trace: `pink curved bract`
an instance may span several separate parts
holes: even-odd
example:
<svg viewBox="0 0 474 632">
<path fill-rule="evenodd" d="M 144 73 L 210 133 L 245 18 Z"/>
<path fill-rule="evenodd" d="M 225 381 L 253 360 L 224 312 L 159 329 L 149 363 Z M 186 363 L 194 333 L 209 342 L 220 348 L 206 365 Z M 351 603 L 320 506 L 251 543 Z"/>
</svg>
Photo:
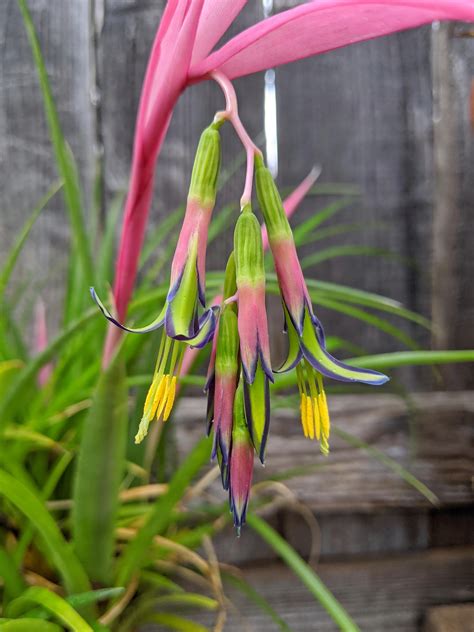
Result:
<svg viewBox="0 0 474 632">
<path fill-rule="evenodd" d="M 156 162 L 179 96 L 190 84 L 209 79 L 209 72 L 218 71 L 230 79 L 249 74 L 354 43 L 438 20 L 455 20 L 474 21 L 474 1 L 468 0 L 314 0 L 268 18 L 245 30 L 214 52 L 210 52 L 244 6 L 246 0 L 168 0 L 152 49 L 145 77 L 137 118 L 129 193 L 127 197 L 115 274 L 114 299 L 118 319 L 124 322 L 135 281 L 152 198 Z M 102 363 L 107 366 L 120 339 L 120 333 L 110 326 Z"/>
<path fill-rule="evenodd" d="M 294 242 L 292 238 L 288 238 L 270 242 L 270 246 L 272 251 L 276 271 L 281 292 L 287 308 L 295 324 L 302 323 L 305 305 L 305 301 L 307 302 L 308 296 L 306 285 Z"/>
<path fill-rule="evenodd" d="M 199 77 L 218 69 L 230 79 L 249 74 L 365 40 L 440 20 L 474 20 L 474 4 L 469 0 L 393 0 L 384 2 L 380 0 L 314 0 L 278 14 L 260 22 L 239 34 L 218 50 L 191 68 L 191 77 Z"/>
<path fill-rule="evenodd" d="M 181 229 L 171 267 L 171 277 L 170 284 L 172 287 L 182 273 L 184 268 L 189 254 L 191 242 L 194 236 L 197 236 L 197 268 L 201 294 L 204 292 L 205 278 L 205 267 L 207 243 L 208 231 L 210 221 L 212 214 L 213 206 L 205 207 L 198 201 L 194 199 L 189 199 L 187 206 L 185 216 Z"/>
<path fill-rule="evenodd" d="M 271 366 L 269 340 L 265 303 L 265 285 L 262 283 L 257 285 L 251 285 L 243 284 L 238 286 L 238 327 L 240 342 L 241 358 L 248 383 L 253 383 L 259 355 L 264 368 L 271 379 Z"/>
</svg>

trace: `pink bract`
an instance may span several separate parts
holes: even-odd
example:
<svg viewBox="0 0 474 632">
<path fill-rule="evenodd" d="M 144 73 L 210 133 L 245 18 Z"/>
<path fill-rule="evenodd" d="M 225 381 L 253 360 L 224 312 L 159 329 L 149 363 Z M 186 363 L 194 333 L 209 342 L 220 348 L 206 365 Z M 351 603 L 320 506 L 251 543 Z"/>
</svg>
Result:
<svg viewBox="0 0 474 632">
<path fill-rule="evenodd" d="M 470 0 L 334 0 L 317 0 L 303 4 L 262 21 L 237 35 L 215 52 L 210 52 L 246 3 L 245 0 L 168 0 L 153 46 L 144 82 L 137 120 L 130 184 L 125 209 L 114 284 L 114 298 L 118 319 L 124 321 L 134 284 L 152 197 L 156 162 L 178 98 L 189 84 L 209 79 L 209 73 L 217 70 L 231 79 L 354 43 L 438 20 L 455 20 L 474 21 L 474 3 Z M 104 365 L 108 364 L 121 334 L 110 327 L 104 355 Z"/>
</svg>

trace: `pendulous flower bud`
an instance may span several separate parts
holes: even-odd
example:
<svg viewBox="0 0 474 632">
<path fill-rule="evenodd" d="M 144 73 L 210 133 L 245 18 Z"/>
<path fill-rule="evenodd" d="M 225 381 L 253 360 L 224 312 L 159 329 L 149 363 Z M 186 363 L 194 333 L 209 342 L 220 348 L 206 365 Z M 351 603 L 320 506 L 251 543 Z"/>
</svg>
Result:
<svg viewBox="0 0 474 632">
<path fill-rule="evenodd" d="M 270 242 L 290 237 L 292 238 L 292 232 L 284 210 L 281 198 L 270 171 L 265 167 L 262 157 L 257 155 L 255 158 L 255 178 L 257 194 L 259 205 L 264 216 Z"/>
<path fill-rule="evenodd" d="M 234 251 L 236 271 L 237 288 L 242 284 L 249 285 L 254 285 L 264 282 L 265 275 L 264 268 L 264 258 L 260 224 L 252 211 L 251 207 L 248 203 L 244 208 L 241 213 L 235 227 L 234 238 Z"/>
<path fill-rule="evenodd" d="M 232 450 L 230 462 L 230 503 L 234 518 L 234 522 L 239 534 L 241 526 L 245 523 L 247 507 L 248 503 L 253 472 L 254 451 L 247 427 L 245 416 L 243 401 L 243 397 L 242 380 L 241 380 L 235 396 L 234 405 L 234 419 L 232 435 Z"/>
<path fill-rule="evenodd" d="M 220 164 L 220 153 L 221 155 L 220 142 L 219 123 L 213 123 L 205 129 L 201 135 L 196 154 L 191 179 L 188 196 L 188 200 L 192 199 L 197 200 L 205 207 L 214 207 L 217 190 L 217 181 Z"/>
</svg>

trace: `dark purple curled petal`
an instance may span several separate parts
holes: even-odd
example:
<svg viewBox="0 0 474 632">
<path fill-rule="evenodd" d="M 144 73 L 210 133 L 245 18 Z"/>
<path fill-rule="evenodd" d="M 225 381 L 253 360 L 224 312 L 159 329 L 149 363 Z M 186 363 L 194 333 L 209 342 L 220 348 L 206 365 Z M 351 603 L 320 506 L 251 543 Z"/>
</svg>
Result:
<svg viewBox="0 0 474 632">
<path fill-rule="evenodd" d="M 120 323 L 110 312 L 101 301 L 94 288 L 95 287 L 90 287 L 90 293 L 92 298 L 106 318 L 108 320 L 121 329 L 130 333 L 137 333 L 141 334 L 145 333 L 149 333 L 160 328 L 163 324 L 165 319 L 164 314 L 165 307 L 156 319 L 146 326 L 139 328 L 130 328 Z"/>
<path fill-rule="evenodd" d="M 250 385 L 244 380 L 243 386 L 245 418 L 250 438 L 260 460 L 263 465 L 264 463 L 266 445 L 270 424 L 270 401 L 269 382 L 264 372 L 263 384 L 257 384 L 257 381 Z"/>
</svg>

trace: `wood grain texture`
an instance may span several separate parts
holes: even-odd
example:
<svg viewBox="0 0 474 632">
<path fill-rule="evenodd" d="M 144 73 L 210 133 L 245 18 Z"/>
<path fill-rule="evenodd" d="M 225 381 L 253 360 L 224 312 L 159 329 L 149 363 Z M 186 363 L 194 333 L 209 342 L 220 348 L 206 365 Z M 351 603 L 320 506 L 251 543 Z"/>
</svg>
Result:
<svg viewBox="0 0 474 632">
<path fill-rule="evenodd" d="M 6 254 L 14 237 L 33 209 L 58 176 L 43 110 L 42 98 L 30 48 L 16 0 L 4 0 L 0 5 L 0 222 L 0 262 Z M 64 2 L 60 0 L 32 0 L 29 4 L 42 48 L 53 91 L 64 132 L 78 162 L 87 205 L 90 192 L 93 166 L 92 153 L 93 142 L 89 91 L 88 2 Z M 69 230 L 61 196 L 57 195 L 37 222 L 31 241 L 22 254 L 13 283 L 12 291 L 25 290 L 24 313 L 28 317 L 37 294 L 41 293 L 49 304 L 49 318 L 57 323 L 54 314 L 63 293 L 67 254 L 69 246 Z"/>
<path fill-rule="evenodd" d="M 472 191 L 474 144 L 470 115 L 470 78 L 474 62 L 474 47 L 471 39 L 463 37 L 465 30 L 461 25 L 443 24 L 434 30 L 432 43 L 435 114 L 434 136 L 435 158 L 435 192 L 433 226 L 432 303 L 433 341 L 438 348 L 469 346 L 474 344 L 473 328 L 469 324 L 474 319 L 474 295 L 472 284 L 466 283 L 465 279 L 474 277 L 472 258 L 464 255 L 466 245 L 474 240 L 474 230 L 470 218 L 474 209 Z M 473 373 L 465 367 L 460 372 L 446 366 L 443 373 L 448 385 L 456 387 L 460 380 L 470 388 L 474 383 Z"/>
<path fill-rule="evenodd" d="M 414 310 L 430 314 L 430 278 L 424 271 L 429 268 L 432 192 L 432 101 L 430 75 L 430 29 L 426 28 L 359 44 L 277 70 L 280 166 L 279 183 L 284 186 L 302 177 L 309 165 L 316 162 L 322 165 L 323 171 L 320 181 L 345 182 L 359 185 L 361 197 L 352 201 L 348 208 L 331 221 L 333 225 L 343 222 L 360 223 L 363 228 L 353 235 L 339 236 L 302 249 L 304 255 L 334 244 L 359 244 L 394 253 L 392 258 L 370 256 L 342 257 L 331 260 L 310 269 L 308 275 L 378 292 L 399 300 Z M 351 318 L 320 310 L 326 316 L 328 332 L 342 337 L 371 350 L 396 348 L 400 344 L 372 328 L 356 325 Z M 308 201 L 296 221 L 308 216 L 323 205 L 313 200 Z M 419 341 L 428 341 L 424 332 L 411 330 Z"/>
<path fill-rule="evenodd" d="M 314 569 L 364 632 L 380 632 L 384 630 L 400 632 L 418 632 L 427 609 L 437 605 L 470 601 L 474 599 L 474 548 L 442 549 L 437 551 L 344 563 L 319 564 Z M 327 614 L 289 570 L 281 564 L 273 563 L 246 570 L 245 576 L 255 589 L 267 599 L 292 629 L 299 632 L 334 632 L 339 629 L 329 618 Z M 228 594 L 237 607 L 237 614 L 230 615 L 225 627 L 226 632 L 240 631 L 263 632 L 278 629 L 273 622 L 254 605 L 232 589 L 228 589 Z M 201 615 L 198 620 L 209 625 L 213 624 L 211 616 Z"/>
<path fill-rule="evenodd" d="M 460 604 L 449 606 L 440 606 L 429 609 L 423 629 L 423 632 L 472 632 L 474 625 L 474 604 Z"/>
<path fill-rule="evenodd" d="M 304 255 L 326 246 L 352 243 L 394 251 L 396 258 L 342 257 L 312 268 L 311 275 L 380 292 L 428 315 L 431 311 L 432 211 L 435 203 L 442 204 L 442 193 L 436 190 L 433 168 L 432 36 L 429 26 L 307 60 L 277 70 L 277 92 L 280 169 L 279 183 L 285 188 L 297 184 L 315 161 L 323 166 L 322 181 L 345 181 L 359 186 L 362 193 L 334 222 L 360 222 L 364 228 L 353 236 L 341 235 L 301 250 Z M 96 15 L 89 15 L 89 2 L 32 0 L 30 4 L 44 51 L 63 126 L 77 158 L 88 199 L 97 151 L 103 157 L 104 215 L 114 195 L 127 189 L 136 110 L 148 53 L 165 0 L 96 0 L 90 4 Z M 32 206 L 54 178 L 55 172 L 37 82 L 21 19 L 14 0 L 5 0 L 0 7 L 0 45 L 3 59 L 0 68 L 0 185 L 2 193 L 0 228 L 0 259 Z M 472 39 L 456 37 L 456 27 L 448 43 L 450 51 L 448 86 L 455 127 L 450 141 L 457 151 L 460 221 L 456 237 L 454 273 L 458 284 L 452 321 L 445 326 L 447 339 L 454 347 L 472 346 L 474 302 L 470 217 L 474 206 L 472 180 L 473 137 L 469 127 L 468 96 L 474 64 Z M 191 88 L 180 99 L 159 162 L 151 225 L 185 200 L 194 151 L 200 132 L 224 102 L 216 86 L 208 83 Z M 29 251 L 24 252 L 14 284 L 38 284 L 54 312 L 60 296 L 69 234 L 58 196 L 36 226 Z M 353 320 L 321 309 L 329 333 L 349 339 L 368 351 L 386 351 L 401 346 L 391 338 Z M 253 136 L 259 136 L 264 127 L 263 73 L 236 81 L 243 121 Z M 209 268 L 220 268 L 233 243 L 230 229 L 209 250 Z M 224 39 L 262 18 L 261 2 L 250 2 Z M 242 191 L 243 171 L 239 170 L 219 196 L 216 211 L 229 201 L 237 202 Z M 243 155 L 231 129 L 224 129 L 223 155 L 226 168 Z M 417 386 L 433 384 L 428 368 L 403 373 Z M 300 221 L 329 201 L 307 200 L 295 221 Z M 453 387 L 472 384 L 472 370 L 457 369 Z M 273 330 L 280 330 L 279 301 L 269 301 Z M 407 328 L 420 343 L 429 343 L 429 334 L 411 326 Z M 284 0 L 274 2 L 274 12 L 300 3 Z"/>
<path fill-rule="evenodd" d="M 414 396 L 415 417 L 409 418 L 404 400 L 392 395 L 350 396 L 330 396 L 329 404 L 333 425 L 381 451 L 402 465 L 423 482 L 438 496 L 441 506 L 469 506 L 472 502 L 472 483 L 474 395 L 469 392 L 459 393 L 440 393 Z M 330 457 L 326 458 L 320 455 L 317 444 L 304 438 L 298 417 L 295 412 L 279 410 L 273 412 L 265 468 L 255 466 L 255 477 L 257 481 L 270 478 L 292 470 L 307 467 L 309 473 L 288 478 L 286 483 L 298 499 L 315 511 L 317 516 L 321 514 L 362 512 L 392 509 L 428 509 L 432 506 L 420 493 L 402 480 L 400 476 L 361 449 L 352 446 L 332 433 Z M 184 455 L 204 429 L 205 402 L 184 399 L 176 414 L 178 443 Z M 216 487 L 217 497 L 222 497 L 221 491 Z"/>
<path fill-rule="evenodd" d="M 105 174 L 105 186 L 109 199 L 116 192 L 127 188 L 132 150 L 135 117 L 148 54 L 164 3 L 144 3 L 140 0 L 106 0 L 105 22 L 100 46 L 104 69 L 102 91 L 104 130 Z M 211 122 L 216 111 L 223 108 L 225 103 L 218 87 L 210 82 L 189 88 L 179 100 L 158 162 L 153 205 L 150 217 L 150 226 L 156 225 L 158 220 L 185 203 L 195 151 L 202 130 Z M 263 80 L 259 74 L 236 84 L 236 91 L 242 98 L 241 116 L 250 133 L 256 137 L 263 130 Z M 225 204 L 234 201 L 236 217 L 245 174 L 241 168 L 218 197 L 215 214 Z M 231 168 L 234 162 L 242 158 L 242 150 L 232 130 L 225 126 L 222 132 L 223 169 Z M 209 267 L 222 269 L 225 258 L 232 248 L 232 230 L 227 230 L 220 240 L 215 242 L 209 254 Z M 262 16 L 259 3 L 250 3 L 231 28 L 227 37 L 253 23 Z"/>
</svg>

